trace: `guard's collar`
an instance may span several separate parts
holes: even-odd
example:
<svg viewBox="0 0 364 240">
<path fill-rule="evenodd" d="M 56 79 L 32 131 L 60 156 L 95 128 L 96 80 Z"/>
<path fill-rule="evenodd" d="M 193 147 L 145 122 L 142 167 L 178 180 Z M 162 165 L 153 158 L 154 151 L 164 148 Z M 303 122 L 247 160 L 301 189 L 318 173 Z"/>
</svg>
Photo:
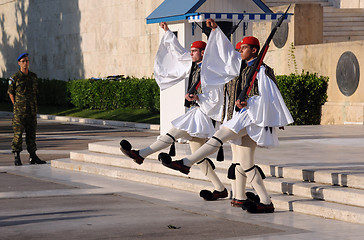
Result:
<svg viewBox="0 0 364 240">
<path fill-rule="evenodd" d="M 252 66 L 257 58 L 255 58 L 247 62 L 248 67 L 249 66 Z"/>
</svg>

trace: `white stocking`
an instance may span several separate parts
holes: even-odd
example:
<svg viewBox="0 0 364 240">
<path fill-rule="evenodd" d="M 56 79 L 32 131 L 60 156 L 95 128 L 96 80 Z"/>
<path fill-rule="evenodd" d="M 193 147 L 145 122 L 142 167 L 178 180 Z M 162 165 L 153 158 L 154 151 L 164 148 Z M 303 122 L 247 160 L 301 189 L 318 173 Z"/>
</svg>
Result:
<svg viewBox="0 0 364 240">
<path fill-rule="evenodd" d="M 244 171 L 240 165 L 236 165 L 235 171 L 236 179 L 236 185 L 235 189 L 236 193 L 235 194 L 235 198 L 239 200 L 245 200 L 246 198 L 246 185 L 247 177 Z"/>
<path fill-rule="evenodd" d="M 158 137 L 157 141 L 156 141 L 149 146 L 143 149 L 139 150 L 139 155 L 143 157 L 144 158 L 148 156 L 153 153 L 157 152 L 169 146 L 173 143 L 173 139 L 169 136 L 167 135 L 163 135 Z M 189 136 L 187 132 L 185 131 L 174 128 L 173 128 L 169 130 L 168 133 L 169 134 L 175 138 L 177 140 L 178 138 L 185 137 Z"/>
<path fill-rule="evenodd" d="M 224 186 L 218 177 L 210 164 L 207 160 L 205 160 L 197 164 L 198 166 L 206 177 L 211 181 L 214 186 L 214 189 L 217 191 L 222 191 L 226 188 Z M 198 149 L 205 143 L 205 139 L 197 138 L 191 138 L 193 139 L 189 141 L 191 152 L 193 153 Z"/>
<path fill-rule="evenodd" d="M 246 171 L 247 170 L 251 169 L 254 165 L 254 157 L 256 146 L 256 142 L 254 142 L 248 135 L 244 135 L 242 139 L 242 144 L 239 148 L 239 158 L 241 167 Z M 245 172 L 247 177 L 247 180 L 252 186 L 258 195 L 260 199 L 263 204 L 270 204 L 271 202 L 270 197 L 267 192 L 264 185 L 262 177 L 257 168 L 253 168 L 253 169 L 247 172 Z"/>
<path fill-rule="evenodd" d="M 239 164 L 240 165 L 237 165 L 235 169 L 236 179 L 236 199 L 243 200 L 247 199 L 246 198 L 246 186 L 247 176 L 245 173 L 244 168 L 245 170 L 247 166 L 253 166 L 254 162 L 254 154 L 256 146 L 256 144 L 248 135 L 244 135 L 241 140 L 243 140 L 242 141 L 241 145 L 234 145 L 237 147 L 232 147 L 233 151 L 233 154 L 237 155 L 234 157 Z M 235 148 L 235 152 L 234 149 Z"/>
<path fill-rule="evenodd" d="M 220 140 L 217 140 L 214 138 L 209 139 L 207 142 L 192 154 L 183 159 L 183 162 L 185 166 L 189 166 L 190 167 L 195 163 L 205 158 L 215 152 L 219 149 L 221 145 L 220 141 L 225 142 L 231 139 L 235 138 L 240 134 L 244 135 L 246 134 L 246 130 L 244 129 L 239 132 L 239 134 L 234 133 L 233 131 L 225 127 L 222 127 L 213 135 Z"/>
<path fill-rule="evenodd" d="M 245 171 L 253 166 L 254 166 L 254 155 L 256 147 L 256 142 L 253 141 L 248 135 L 244 135 L 242 138 L 242 144 L 237 146 L 237 151 L 238 157 L 236 158 L 238 162 Z"/>
<path fill-rule="evenodd" d="M 237 146 L 235 144 L 231 144 L 232 156 L 232 164 L 236 164 L 237 162 L 236 157 L 238 156 L 237 151 Z M 236 199 L 236 178 L 234 179 L 229 179 L 231 180 L 232 194 L 232 199 Z M 236 177 L 236 173 L 235 171 L 235 175 Z"/>
<path fill-rule="evenodd" d="M 250 171 L 246 172 L 248 182 L 250 182 L 252 186 L 258 195 L 261 201 L 261 203 L 266 204 L 270 204 L 271 202 L 271 200 L 269 195 L 265 188 L 262 177 L 257 168 L 255 168 Z"/>
</svg>

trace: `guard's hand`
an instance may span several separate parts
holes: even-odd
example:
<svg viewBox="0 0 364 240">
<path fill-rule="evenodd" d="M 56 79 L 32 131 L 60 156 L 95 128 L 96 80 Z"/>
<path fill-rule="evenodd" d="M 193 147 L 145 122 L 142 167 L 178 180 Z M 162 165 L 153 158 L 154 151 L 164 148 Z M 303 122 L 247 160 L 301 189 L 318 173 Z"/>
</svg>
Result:
<svg viewBox="0 0 364 240">
<path fill-rule="evenodd" d="M 185 95 L 185 99 L 189 101 L 198 101 L 199 99 L 197 95 L 193 94 L 186 93 L 188 94 Z"/>
<path fill-rule="evenodd" d="M 217 26 L 216 22 L 212 19 L 208 19 L 207 21 L 206 19 L 206 26 L 212 28 L 210 29 L 214 30 L 218 27 Z"/>
<path fill-rule="evenodd" d="M 168 31 L 169 29 L 169 28 L 166 22 L 160 22 L 159 25 L 164 31 Z"/>
<path fill-rule="evenodd" d="M 237 99 L 235 103 L 238 108 L 241 109 L 247 106 L 247 102 L 243 101 L 240 101 L 238 98 L 238 101 Z"/>
</svg>

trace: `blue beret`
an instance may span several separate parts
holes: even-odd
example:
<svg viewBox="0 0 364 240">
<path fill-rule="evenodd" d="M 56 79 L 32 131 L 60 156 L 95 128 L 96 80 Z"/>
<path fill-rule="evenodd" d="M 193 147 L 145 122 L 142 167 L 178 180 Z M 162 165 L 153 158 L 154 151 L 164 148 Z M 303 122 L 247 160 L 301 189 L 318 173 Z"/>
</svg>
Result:
<svg viewBox="0 0 364 240">
<path fill-rule="evenodd" d="M 17 61 L 20 61 L 22 58 L 27 57 L 28 57 L 29 54 L 27 53 L 23 53 L 20 55 L 19 56 L 17 59 Z"/>
</svg>

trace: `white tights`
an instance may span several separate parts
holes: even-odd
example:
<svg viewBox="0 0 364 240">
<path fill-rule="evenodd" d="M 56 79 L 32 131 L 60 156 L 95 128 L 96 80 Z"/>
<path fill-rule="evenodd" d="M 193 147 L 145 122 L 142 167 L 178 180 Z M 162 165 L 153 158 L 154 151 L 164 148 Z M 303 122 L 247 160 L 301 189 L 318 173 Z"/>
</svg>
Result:
<svg viewBox="0 0 364 240">
<path fill-rule="evenodd" d="M 244 172 L 254 166 L 254 155 L 256 147 L 256 143 L 247 135 L 246 129 L 243 129 L 237 134 L 224 126 L 213 135 L 223 142 L 240 137 L 242 137 L 242 145 L 231 144 L 233 155 L 233 163 L 240 163 L 236 166 L 235 171 L 236 178 L 232 185 L 233 197 L 240 200 L 246 199 L 245 192 L 245 186 L 247 181 L 250 183 L 260 198 L 263 204 L 270 204 L 271 202 L 270 198 L 265 188 L 262 177 L 257 169 L 255 168 L 247 172 Z M 213 138 L 208 141 L 191 155 L 183 159 L 185 166 L 192 166 L 196 162 L 217 151 L 221 145 L 219 141 Z"/>
<path fill-rule="evenodd" d="M 143 149 L 139 150 L 139 155 L 144 158 L 169 146 L 173 143 L 173 139 L 167 135 L 162 135 L 153 143 L 149 146 Z M 218 177 L 210 164 L 206 160 L 198 164 L 199 167 L 204 174 L 213 184 L 215 190 L 219 191 L 223 191 L 225 188 Z M 193 137 L 189 142 L 190 147 L 192 154 L 206 142 L 205 139 Z M 179 138 L 190 137 L 188 133 L 185 131 L 173 128 L 167 132 L 176 140 Z"/>
</svg>

